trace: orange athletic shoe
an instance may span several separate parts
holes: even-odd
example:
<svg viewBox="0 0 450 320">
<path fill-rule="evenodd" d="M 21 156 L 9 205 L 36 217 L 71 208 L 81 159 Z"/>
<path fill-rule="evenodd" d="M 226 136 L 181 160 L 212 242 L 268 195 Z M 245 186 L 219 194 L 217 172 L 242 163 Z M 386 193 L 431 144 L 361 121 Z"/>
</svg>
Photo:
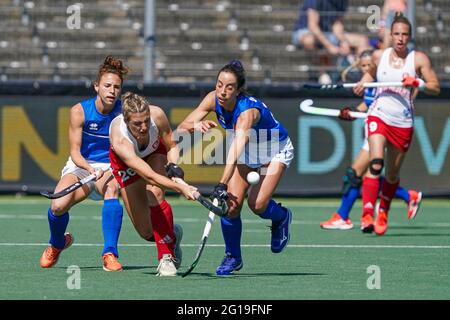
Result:
<svg viewBox="0 0 450 320">
<path fill-rule="evenodd" d="M 408 219 L 414 219 L 417 214 L 421 204 L 422 198 L 422 192 L 419 192 L 414 190 L 410 190 L 408 191 L 410 198 L 410 200 L 408 204 Z"/>
<path fill-rule="evenodd" d="M 369 214 L 366 214 L 362 216 L 361 221 L 361 231 L 364 233 L 372 233 L 374 229 L 374 227 L 373 216 Z"/>
<path fill-rule="evenodd" d="M 65 245 L 63 249 L 59 249 L 54 247 L 51 245 L 46 248 L 43 253 L 40 259 L 40 266 L 43 268 L 50 268 L 56 264 L 58 260 L 60 253 L 64 250 L 68 248 L 72 245 L 74 241 L 74 237 L 69 233 L 65 233 L 64 235 L 65 241 Z"/>
<path fill-rule="evenodd" d="M 103 262 L 103 270 L 107 271 L 108 272 L 113 272 L 122 271 L 122 266 L 115 255 L 114 254 L 109 252 L 110 253 L 105 253 L 102 258 Z"/>
<path fill-rule="evenodd" d="M 335 212 L 329 220 L 320 223 L 320 227 L 324 229 L 341 230 L 348 230 L 353 228 L 353 225 L 350 219 L 343 220 L 339 214 Z"/>
<path fill-rule="evenodd" d="M 375 233 L 380 236 L 384 234 L 387 230 L 388 226 L 387 219 L 388 221 L 388 212 L 380 210 L 378 210 L 377 217 L 375 222 L 374 229 Z"/>
</svg>

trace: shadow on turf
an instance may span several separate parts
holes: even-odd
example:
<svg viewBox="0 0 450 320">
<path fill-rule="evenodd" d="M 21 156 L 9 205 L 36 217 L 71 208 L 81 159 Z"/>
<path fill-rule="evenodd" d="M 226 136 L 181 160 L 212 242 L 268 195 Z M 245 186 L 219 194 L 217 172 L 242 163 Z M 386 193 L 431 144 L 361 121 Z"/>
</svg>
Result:
<svg viewBox="0 0 450 320">
<path fill-rule="evenodd" d="M 199 276 L 206 277 L 213 279 L 220 279 L 237 277 L 242 278 L 262 277 L 273 276 L 290 276 L 288 277 L 297 276 L 321 276 L 326 275 L 328 274 L 318 273 L 272 273 L 268 272 L 256 273 L 247 273 L 243 274 L 241 273 L 237 273 L 233 275 L 227 276 L 218 276 L 213 273 L 202 273 L 192 272 L 187 278 L 195 276 Z"/>
</svg>

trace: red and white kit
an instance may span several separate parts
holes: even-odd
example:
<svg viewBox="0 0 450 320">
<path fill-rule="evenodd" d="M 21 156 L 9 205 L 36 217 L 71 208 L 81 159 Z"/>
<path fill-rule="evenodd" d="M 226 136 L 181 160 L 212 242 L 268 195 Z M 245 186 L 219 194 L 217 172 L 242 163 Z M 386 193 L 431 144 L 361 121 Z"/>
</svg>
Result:
<svg viewBox="0 0 450 320">
<path fill-rule="evenodd" d="M 148 133 L 149 135 L 149 144 L 143 149 L 139 151 L 138 143 L 129 131 L 122 115 L 118 115 L 112 122 L 120 121 L 119 129 L 123 137 L 132 143 L 134 147 L 134 150 L 137 156 L 144 160 L 150 155 L 156 153 L 167 155 L 167 150 L 160 137 L 158 128 L 152 118 Z M 111 146 L 109 153 L 112 173 L 118 182 L 121 188 L 123 188 L 131 184 L 140 179 L 140 176 L 133 170 L 126 165 L 114 151 Z"/>
<path fill-rule="evenodd" d="M 405 152 L 409 147 L 412 139 L 414 120 L 414 108 L 412 98 L 412 89 L 404 87 L 378 87 L 376 98 L 368 111 L 367 126 L 369 136 L 373 134 L 382 134 L 397 148 Z M 414 51 L 409 51 L 403 67 L 397 68 L 390 65 L 390 58 L 393 48 L 387 48 L 382 55 L 377 70 L 377 82 L 401 82 L 405 76 L 416 77 L 414 58 Z"/>
</svg>

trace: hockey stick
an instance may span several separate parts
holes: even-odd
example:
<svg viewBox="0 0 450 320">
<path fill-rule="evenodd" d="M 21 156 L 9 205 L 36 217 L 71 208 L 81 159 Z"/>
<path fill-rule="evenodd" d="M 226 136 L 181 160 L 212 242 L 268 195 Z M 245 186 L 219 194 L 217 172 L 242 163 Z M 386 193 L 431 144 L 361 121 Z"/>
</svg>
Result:
<svg viewBox="0 0 450 320">
<path fill-rule="evenodd" d="M 307 89 L 333 90 L 345 88 L 352 88 L 358 85 L 356 84 L 358 83 L 344 83 L 342 84 L 322 84 L 324 85 L 318 84 L 304 84 L 303 87 Z M 369 83 L 364 83 L 363 87 L 366 88 L 390 87 L 402 87 L 405 85 L 401 82 L 373 82 Z"/>
<path fill-rule="evenodd" d="M 187 271 L 182 275 L 183 278 L 190 274 L 199 262 L 201 256 L 206 244 L 215 216 L 214 212 L 210 211 L 208 215 L 208 217 L 203 233 L 201 240 L 200 246 L 198 249 L 195 257 L 194 260 Z M 218 200 L 214 199 L 213 203 L 216 207 L 218 204 Z"/>
<path fill-rule="evenodd" d="M 49 199 L 57 199 L 62 197 L 76 190 L 86 184 L 96 179 L 96 174 L 94 173 L 84 178 L 69 186 L 61 191 L 54 193 L 47 191 L 41 191 L 40 194 Z"/>
<path fill-rule="evenodd" d="M 227 216 L 228 212 L 228 207 L 225 200 L 219 208 L 218 204 L 213 204 L 210 199 L 207 198 L 202 195 L 198 192 L 194 192 L 194 196 L 199 203 L 201 204 L 211 212 L 221 217 Z M 177 183 L 187 185 L 187 184 L 183 179 L 179 178 L 173 178 L 173 180 Z"/>
<path fill-rule="evenodd" d="M 300 110 L 306 113 L 317 115 L 329 116 L 333 116 L 335 117 L 339 116 L 340 112 L 340 110 L 320 107 L 314 107 L 313 104 L 313 100 L 311 99 L 306 99 L 300 103 Z M 366 118 L 367 114 L 363 112 L 359 112 L 351 111 L 349 113 L 351 117 L 358 118 Z"/>
</svg>

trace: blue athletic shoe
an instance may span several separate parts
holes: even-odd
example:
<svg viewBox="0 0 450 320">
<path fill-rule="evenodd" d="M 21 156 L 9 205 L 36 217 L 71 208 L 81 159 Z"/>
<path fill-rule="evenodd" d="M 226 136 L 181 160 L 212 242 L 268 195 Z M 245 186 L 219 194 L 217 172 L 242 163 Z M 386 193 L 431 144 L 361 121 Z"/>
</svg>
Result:
<svg viewBox="0 0 450 320">
<path fill-rule="evenodd" d="M 239 271 L 243 266 L 243 262 L 241 258 L 236 258 L 232 256 L 228 253 L 226 253 L 226 254 L 220 265 L 217 267 L 216 271 L 216 275 L 219 276 L 225 276 L 232 275 L 235 271 Z"/>
<path fill-rule="evenodd" d="M 287 210 L 287 215 L 285 219 L 281 221 L 272 222 L 271 233 L 272 231 L 271 244 L 271 249 L 273 253 L 280 253 L 287 245 L 289 243 L 290 237 L 289 227 L 291 223 L 292 219 L 292 212 L 288 208 L 282 207 Z"/>
</svg>

